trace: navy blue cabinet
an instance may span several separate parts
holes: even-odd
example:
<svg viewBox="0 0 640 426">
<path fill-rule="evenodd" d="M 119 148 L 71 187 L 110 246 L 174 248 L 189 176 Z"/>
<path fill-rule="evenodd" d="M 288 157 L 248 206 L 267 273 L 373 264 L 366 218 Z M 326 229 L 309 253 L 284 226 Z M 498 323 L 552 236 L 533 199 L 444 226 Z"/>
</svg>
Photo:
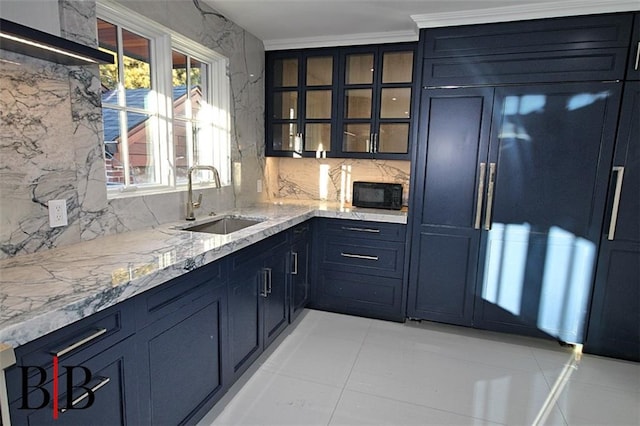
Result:
<svg viewBox="0 0 640 426">
<path fill-rule="evenodd" d="M 450 27 L 422 30 L 425 49 L 424 54 L 423 85 L 433 87 L 459 85 L 493 85 L 498 84 L 567 81 L 615 80 L 624 78 L 632 19 L 632 13 L 624 13 L 523 21 L 517 22 Z"/>
<path fill-rule="evenodd" d="M 283 232 L 235 253 L 231 259 L 231 265 L 229 283 L 229 344 L 231 373 L 234 380 L 242 374 L 260 354 L 287 326 L 289 317 L 288 280 L 290 248 L 287 233 Z"/>
<path fill-rule="evenodd" d="M 312 221 L 307 221 L 291 229 L 292 242 L 291 245 L 291 263 L 290 272 L 291 280 L 290 287 L 291 291 L 290 296 L 290 310 L 289 317 L 291 323 L 300 313 L 309 303 L 311 291 L 311 263 L 312 257 L 311 248 L 312 246 L 311 237 L 313 233 L 313 226 Z"/>
<path fill-rule="evenodd" d="M 421 102 L 420 139 L 417 150 L 417 165 L 414 169 L 412 205 L 410 211 L 413 222 L 412 257 L 410 272 L 407 316 L 462 325 L 472 325 L 474 290 L 478 260 L 485 192 L 484 188 L 487 172 L 489 136 L 493 103 L 493 89 L 465 88 L 459 89 L 424 90 Z"/>
<path fill-rule="evenodd" d="M 334 124 L 337 113 L 337 87 L 336 80 L 338 65 L 336 49 L 309 49 L 303 50 L 268 52 L 266 56 L 267 78 L 266 93 L 266 154 L 270 156 L 303 157 L 330 156 L 336 135 Z"/>
<path fill-rule="evenodd" d="M 640 119 L 640 82 L 627 82 L 625 88 L 610 184 L 606 215 L 603 229 L 589 325 L 585 347 L 586 352 L 640 361 Z"/>
<path fill-rule="evenodd" d="M 547 336 L 571 342 L 582 342 L 601 226 L 621 88 L 619 83 L 573 83 L 442 90 L 426 89 L 422 104 L 420 142 L 414 170 L 412 217 L 414 233 L 410 275 L 408 316 L 537 336 Z"/>
<path fill-rule="evenodd" d="M 266 53 L 266 155 L 292 157 L 344 157 L 394 159 L 409 159 L 411 146 L 413 103 L 416 81 L 416 43 L 393 44 L 352 47 L 279 51 Z"/>
<path fill-rule="evenodd" d="M 406 226 L 399 224 L 329 219 L 325 219 L 318 222 L 318 274 L 315 284 L 315 296 L 311 307 L 319 309 L 403 322 L 405 317 L 404 306 L 404 250 Z"/>
<path fill-rule="evenodd" d="M 343 48 L 340 52 L 340 82 L 338 118 L 338 157 L 348 157 L 390 159 L 409 159 L 413 105 L 412 101 L 415 88 L 414 67 L 417 47 L 415 43 Z"/>
<path fill-rule="evenodd" d="M 229 382 L 227 375 L 227 287 L 220 270 L 221 261 L 199 268 L 164 285 L 138 296 L 138 322 L 147 325 L 137 333 L 139 364 L 134 374 L 140 379 L 139 393 L 141 417 L 144 424 L 165 425 L 183 424 L 203 416 L 227 389 Z"/>
</svg>

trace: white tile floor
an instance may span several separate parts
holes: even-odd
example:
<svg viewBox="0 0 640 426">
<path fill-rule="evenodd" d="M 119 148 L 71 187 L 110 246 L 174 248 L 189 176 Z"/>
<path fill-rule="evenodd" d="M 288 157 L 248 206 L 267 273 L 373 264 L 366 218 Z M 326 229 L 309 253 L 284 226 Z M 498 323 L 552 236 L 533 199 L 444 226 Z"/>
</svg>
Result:
<svg viewBox="0 0 640 426">
<path fill-rule="evenodd" d="M 306 310 L 301 316 L 232 388 L 229 392 L 198 425 L 425 425 L 434 424 L 473 425 L 488 424 L 529 425 L 534 422 L 563 370 L 570 375 L 556 402 L 551 404 L 544 425 L 640 425 L 640 364 L 587 355 L 574 365 L 571 351 L 553 342 L 425 322 L 403 324 L 310 310 Z"/>
</svg>

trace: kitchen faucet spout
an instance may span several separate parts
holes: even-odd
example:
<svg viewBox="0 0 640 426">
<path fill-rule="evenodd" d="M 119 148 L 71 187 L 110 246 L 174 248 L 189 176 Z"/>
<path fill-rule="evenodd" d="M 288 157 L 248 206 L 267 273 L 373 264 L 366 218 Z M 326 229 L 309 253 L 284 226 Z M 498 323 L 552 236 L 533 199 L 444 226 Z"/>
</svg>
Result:
<svg viewBox="0 0 640 426">
<path fill-rule="evenodd" d="M 194 210 L 200 207 L 202 199 L 202 194 L 199 194 L 198 201 L 194 202 L 193 200 L 192 177 L 193 172 L 197 170 L 207 170 L 213 172 L 214 180 L 216 188 L 221 188 L 219 173 L 215 167 L 207 165 L 194 165 L 188 169 L 188 186 L 187 197 L 186 216 L 186 220 L 192 221 L 195 220 Z"/>
</svg>

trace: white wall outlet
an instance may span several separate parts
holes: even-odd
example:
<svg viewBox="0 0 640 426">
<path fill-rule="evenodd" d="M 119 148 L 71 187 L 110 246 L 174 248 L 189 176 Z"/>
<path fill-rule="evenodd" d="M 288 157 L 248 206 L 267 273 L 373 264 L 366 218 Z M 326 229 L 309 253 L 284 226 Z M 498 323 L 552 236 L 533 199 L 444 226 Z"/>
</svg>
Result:
<svg viewBox="0 0 640 426">
<path fill-rule="evenodd" d="M 263 183 L 261 179 L 258 179 L 257 182 L 257 193 L 261 193 L 263 190 Z"/>
<path fill-rule="evenodd" d="M 49 223 L 51 228 L 57 227 L 64 226 L 68 225 L 67 210 L 66 199 L 62 199 L 60 200 L 48 200 Z"/>
</svg>

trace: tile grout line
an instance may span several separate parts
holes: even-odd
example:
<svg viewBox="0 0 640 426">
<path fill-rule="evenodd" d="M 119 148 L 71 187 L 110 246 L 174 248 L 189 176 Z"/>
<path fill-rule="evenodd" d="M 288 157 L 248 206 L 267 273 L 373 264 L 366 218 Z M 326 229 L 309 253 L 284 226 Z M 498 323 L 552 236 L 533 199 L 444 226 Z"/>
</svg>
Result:
<svg viewBox="0 0 640 426">
<path fill-rule="evenodd" d="M 365 334 L 363 338 L 357 353 L 355 357 L 348 375 L 347 376 L 343 385 L 339 396 L 333 409 L 330 417 L 328 423 L 327 421 L 327 426 L 331 425 L 336 411 L 338 406 L 339 405 L 354 368 L 357 362 L 365 342 L 374 322 L 370 320 L 369 325 Z"/>
</svg>

